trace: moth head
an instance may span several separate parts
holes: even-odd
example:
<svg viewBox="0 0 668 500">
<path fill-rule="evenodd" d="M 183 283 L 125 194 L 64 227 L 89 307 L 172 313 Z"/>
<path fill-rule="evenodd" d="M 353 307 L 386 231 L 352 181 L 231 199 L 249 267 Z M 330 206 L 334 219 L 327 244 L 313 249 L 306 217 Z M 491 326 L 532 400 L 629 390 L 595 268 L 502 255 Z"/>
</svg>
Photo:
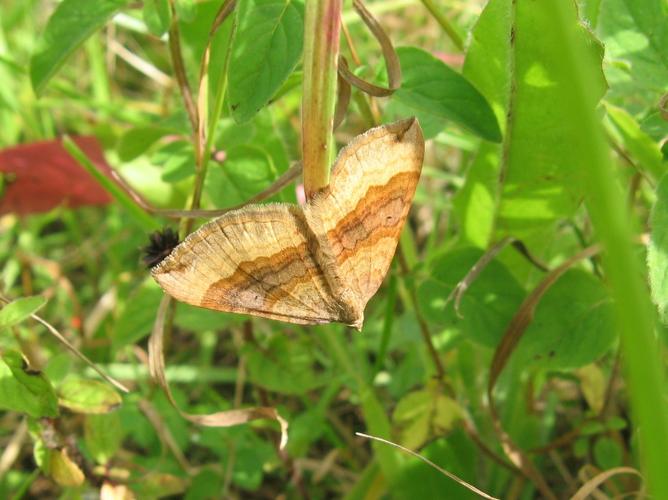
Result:
<svg viewBox="0 0 668 500">
<path fill-rule="evenodd" d="M 165 228 L 162 230 L 156 231 L 149 236 L 149 244 L 142 249 L 143 257 L 143 261 L 150 270 L 165 259 L 179 243 L 178 233 L 171 228 Z"/>
</svg>

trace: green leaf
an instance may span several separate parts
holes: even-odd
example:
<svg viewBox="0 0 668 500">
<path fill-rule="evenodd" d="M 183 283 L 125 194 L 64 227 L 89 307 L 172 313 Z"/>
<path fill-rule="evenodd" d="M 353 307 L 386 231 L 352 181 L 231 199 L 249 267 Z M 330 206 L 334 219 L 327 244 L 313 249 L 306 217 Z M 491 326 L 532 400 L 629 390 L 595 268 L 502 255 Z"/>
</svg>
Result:
<svg viewBox="0 0 668 500">
<path fill-rule="evenodd" d="M 174 128 L 151 125 L 144 125 L 131 128 L 121 136 L 118 143 L 117 150 L 120 159 L 125 162 L 130 161 L 138 157 L 149 149 L 156 141 L 169 134 L 178 133 Z"/>
<path fill-rule="evenodd" d="M 153 279 L 148 277 L 138 288 L 130 293 L 128 299 L 115 324 L 112 336 L 112 350 L 116 351 L 126 345 L 132 344 L 149 335 L 151 331 L 155 318 L 156 312 L 163 294 L 160 289 Z"/>
<path fill-rule="evenodd" d="M 509 37 L 511 26 L 510 4 L 505 0 L 490 0 L 485 7 L 473 30 L 462 73 L 476 86 L 485 97 L 493 110 L 502 132 L 506 132 L 507 108 L 510 92 L 511 75 L 508 69 L 511 56 Z M 493 236 L 498 199 L 502 149 L 500 144 L 482 143 L 468 170 L 464 185 L 457 193 L 454 202 L 454 214 L 460 222 L 461 229 L 460 238 L 464 244 L 473 244 L 485 249 Z"/>
<path fill-rule="evenodd" d="M 664 323 L 668 323 L 668 174 L 660 182 L 656 191 L 656 201 L 652 211 L 650 240 L 647 257 L 651 292 L 653 301 L 657 306 L 661 317 Z"/>
<path fill-rule="evenodd" d="M 465 183 L 455 196 L 453 201 L 454 207 L 454 214 L 459 222 L 460 231 L 459 236 L 463 245 L 473 245 L 486 249 L 493 235 L 499 176 L 499 161 L 500 149 L 498 145 L 489 143 L 482 143 L 467 173 Z"/>
<path fill-rule="evenodd" d="M 428 388 L 409 393 L 398 402 L 393 414 L 393 420 L 401 429 L 399 443 L 410 449 L 418 449 L 433 436 L 440 436 L 450 431 L 455 421 L 462 418 L 463 412 L 457 402 L 446 396 L 436 387 L 428 387 Z"/>
<path fill-rule="evenodd" d="M 159 37 L 166 33 L 169 28 L 171 20 L 171 14 L 168 0 L 144 0 L 143 15 L 144 22 L 151 33 Z"/>
<path fill-rule="evenodd" d="M 185 22 L 190 22 L 194 20 L 197 15 L 197 5 L 194 0 L 175 0 L 175 7 L 176 13 L 179 19 Z"/>
<path fill-rule="evenodd" d="M 233 118 L 239 123 L 250 120 L 274 95 L 281 87 L 297 64 L 302 53 L 303 39 L 303 3 L 293 0 L 246 0 L 237 4 L 237 29 L 234 36 L 228 74 L 229 82 L 229 103 Z"/>
<path fill-rule="evenodd" d="M 124 434 L 121 424 L 118 412 L 113 412 L 106 414 L 96 414 L 86 415 L 84 423 L 84 441 L 87 449 L 95 461 L 102 465 L 106 464 L 120 448 Z"/>
<path fill-rule="evenodd" d="M 232 482 L 245 490 L 256 490 L 262 483 L 267 466 L 276 460 L 276 449 L 266 440 L 261 438 L 247 426 L 241 426 L 234 428 L 223 429 L 219 428 L 202 428 L 200 443 L 217 454 L 224 463 L 233 463 Z M 235 456 L 234 462 L 230 461 L 231 456 Z"/>
<path fill-rule="evenodd" d="M 81 486 L 85 480 L 85 476 L 79 467 L 69 456 L 67 448 L 61 449 L 51 449 L 49 455 L 48 473 L 57 484 L 64 487 Z"/>
<path fill-rule="evenodd" d="M 132 220 L 144 229 L 149 231 L 159 228 L 159 222 L 142 209 L 120 185 L 102 173 L 95 165 L 92 161 L 78 146 L 72 139 L 66 136 L 63 140 L 63 145 L 66 150 L 118 203 L 126 209 Z"/>
<path fill-rule="evenodd" d="M 655 182 L 658 182 L 666 172 L 668 166 L 664 160 L 658 143 L 643 131 L 640 126 L 630 114 L 622 108 L 607 104 L 606 109 L 608 115 L 614 127 L 619 134 L 623 145 L 635 161 L 638 168 Z"/>
<path fill-rule="evenodd" d="M 109 384 L 99 381 L 82 379 L 73 377 L 66 380 L 61 386 L 58 391 L 59 395 L 59 405 L 77 413 L 92 414 L 103 414 L 108 413 L 122 404 L 122 398 Z"/>
<path fill-rule="evenodd" d="M 668 90 L 668 23 L 668 4 L 663 0 L 602 0 L 598 24 L 598 32 L 606 48 L 606 59 L 611 63 L 606 65 L 606 76 L 610 84 L 610 93 L 606 98 L 619 105 L 628 106 L 628 110 L 634 114 L 656 106 L 662 94 Z"/>
<path fill-rule="evenodd" d="M 3 306 L 0 310 L 0 328 L 12 326 L 23 321 L 28 318 L 43 306 L 48 301 L 42 296 L 33 296 L 31 297 L 24 297 L 16 299 L 10 303 Z"/>
<path fill-rule="evenodd" d="M 571 84 L 560 63 L 563 53 L 562 41 L 557 31 L 551 28 L 554 21 L 547 2 L 519 2 L 517 8 L 513 27 L 514 41 L 511 45 L 514 53 L 513 89 L 510 94 L 509 121 L 512 125 L 505 136 L 506 162 L 502 166 L 504 177 L 497 221 L 497 238 L 507 234 L 520 235 L 523 230 L 531 231 L 545 229 L 555 220 L 572 216 L 581 203 L 584 192 L 583 169 L 580 148 L 588 147 L 583 137 L 578 137 L 570 116 L 568 103 L 572 100 Z M 585 54 L 596 68 L 597 79 L 588 83 L 599 98 L 606 88 L 601 68 L 602 46 L 581 26 L 578 32 L 578 50 Z M 578 23 L 575 5 L 571 3 L 569 7 L 569 23 Z"/>
<path fill-rule="evenodd" d="M 177 182 L 194 175 L 195 171 L 195 166 L 194 151 L 191 142 L 183 140 L 177 140 L 164 145 L 152 155 L 151 160 L 153 164 L 160 165 L 163 169 L 162 179 L 166 182 Z"/>
<path fill-rule="evenodd" d="M 598 437 L 594 445 L 593 452 L 595 463 L 603 470 L 611 469 L 623 465 L 623 452 L 618 442 L 607 436 Z"/>
<path fill-rule="evenodd" d="M 486 6 L 473 32 L 471 47 L 467 56 L 464 72 L 489 101 L 505 132 L 503 148 L 490 150 L 487 146 L 469 172 L 464 192 L 459 201 L 458 215 L 469 227 L 473 222 L 469 215 L 482 214 L 486 227 L 490 227 L 488 211 L 489 200 L 498 200 L 493 224 L 495 235 L 467 230 L 466 239 L 477 244 L 498 239 L 508 234 L 518 237 L 526 237 L 527 233 L 549 229 L 554 221 L 572 216 L 581 202 L 584 190 L 581 175 L 583 167 L 579 150 L 582 138 L 578 137 L 566 112 L 571 96 L 570 84 L 560 65 L 563 49 L 559 36 L 552 28 L 553 21 L 546 2 L 520 2 L 514 11 L 510 0 L 491 0 Z M 578 48 L 588 55 L 597 68 L 601 65 L 602 47 L 583 26 L 578 28 Z M 598 95 L 602 95 L 605 89 L 603 74 L 599 69 L 596 79 L 589 83 Z M 570 23 L 577 23 L 575 5 L 569 4 Z M 503 182 L 492 184 L 494 176 Z M 488 157 L 496 153 L 494 162 Z"/>
<path fill-rule="evenodd" d="M 322 411 L 317 408 L 310 408 L 292 419 L 290 419 L 290 428 L 289 439 L 287 449 L 292 457 L 301 457 L 306 456 L 312 444 L 320 438 L 326 429 L 326 418 Z"/>
<path fill-rule="evenodd" d="M 20 353 L 15 351 L 6 351 L 1 354 L 0 367 L 0 408 L 11 411 L 23 412 L 34 418 L 49 417 L 56 417 L 58 413 L 57 397 L 48 379 L 40 372 L 27 371 L 26 365 Z"/>
<path fill-rule="evenodd" d="M 69 56 L 89 37 L 104 25 L 111 16 L 128 2 L 128 0 L 97 0 L 93 2 L 89 0 L 65 0 L 59 4 L 49 19 L 44 32 L 30 61 L 30 76 L 32 85 L 36 94 L 41 94 L 49 80 L 53 77 Z"/>
<path fill-rule="evenodd" d="M 230 325 L 239 324 L 247 320 L 242 315 L 210 310 L 184 304 L 180 304 L 176 312 L 174 322 L 180 328 L 194 332 L 217 331 Z"/>
<path fill-rule="evenodd" d="M 467 273 L 484 253 L 478 249 L 466 248 L 436 256 L 433 261 L 428 279 L 418 287 L 418 296 L 427 319 L 437 325 L 453 327 L 477 342 L 494 348 L 502 336 L 507 325 L 524 298 L 525 292 L 506 267 L 497 260 L 493 260 L 482 272 L 463 295 L 460 307 L 461 318 L 455 314 L 452 303 L 446 305 L 446 300 L 456 285 Z"/>
<path fill-rule="evenodd" d="M 392 479 L 391 488 L 393 498 L 401 499 L 414 498 L 434 498 L 464 500 L 479 500 L 480 497 L 415 457 L 407 457 L 401 468 L 397 477 Z M 469 437 L 462 430 L 457 430 L 445 437 L 432 442 L 418 452 L 444 469 L 469 483 L 480 487 L 489 493 L 499 493 L 483 487 L 480 481 L 479 463 L 480 457 L 480 451 Z M 504 496 L 497 494 L 498 498 Z"/>
<path fill-rule="evenodd" d="M 443 120 L 451 120 L 489 141 L 496 142 L 501 141 L 501 133 L 496 118 L 484 96 L 463 76 L 450 68 L 444 63 L 427 52 L 416 47 L 401 47 L 397 49 L 403 74 L 401 87 L 391 96 L 414 111 L 418 118 L 424 114 L 426 117 L 435 116 Z"/>
<path fill-rule="evenodd" d="M 222 484 L 223 479 L 219 473 L 210 469 L 204 469 L 193 477 L 186 493 L 184 500 L 198 500 L 208 498 L 216 498 L 222 490 L 223 485 Z"/>
<path fill-rule="evenodd" d="M 248 347 L 246 352 L 248 364 L 249 379 L 254 383 L 271 391 L 275 391 L 282 394 L 302 394 L 324 384 L 328 380 L 326 372 L 316 370 L 313 353 L 305 341 L 299 341 L 294 338 L 288 338 L 283 335 L 277 335 L 271 339 L 268 346 L 261 348 Z"/>
<path fill-rule="evenodd" d="M 522 337 L 513 356 L 513 362 L 525 367 L 536 366 L 547 369 L 577 368 L 595 361 L 608 349 L 616 337 L 612 301 L 605 286 L 591 274 L 581 270 L 574 269 L 565 273 L 546 293 L 536 309 L 533 320 Z"/>
<path fill-rule="evenodd" d="M 242 203 L 271 185 L 278 175 L 271 158 L 264 150 L 258 147 L 247 145 L 230 147 L 226 152 L 227 156 L 222 165 L 211 166 L 205 182 L 205 190 L 209 198 L 219 206 L 232 206 Z"/>
</svg>

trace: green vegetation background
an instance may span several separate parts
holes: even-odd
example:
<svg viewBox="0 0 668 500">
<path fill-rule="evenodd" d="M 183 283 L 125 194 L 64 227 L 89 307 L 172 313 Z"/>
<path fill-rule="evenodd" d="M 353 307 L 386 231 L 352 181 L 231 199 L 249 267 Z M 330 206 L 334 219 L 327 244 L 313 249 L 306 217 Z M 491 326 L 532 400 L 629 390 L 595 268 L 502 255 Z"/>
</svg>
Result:
<svg viewBox="0 0 668 500">
<path fill-rule="evenodd" d="M 372 98 L 355 88 L 345 121 L 334 133 L 339 146 L 373 125 L 417 115 L 428 139 L 423 173 L 397 258 L 382 288 L 369 304 L 362 334 L 340 325 L 302 327 L 178 305 L 166 351 L 166 374 L 180 408 L 194 414 L 248 406 L 274 406 L 290 425 L 288 448 L 278 450 L 279 428 L 271 419 L 228 428 L 202 428 L 185 421 L 147 374 L 147 341 L 163 294 L 142 266 L 140 252 L 149 232 L 169 221 L 149 215 L 120 191 L 104 206 L 65 207 L 60 186 L 51 193 L 58 206 L 45 213 L 0 215 L 0 292 L 15 303 L 0 310 L 0 498 L 81 498 L 102 490 L 110 498 L 468 498 L 477 496 L 414 457 L 354 435 L 362 431 L 404 445 L 493 496 L 503 498 L 570 497 L 601 479 L 600 492 L 613 496 L 646 488 L 657 498 L 668 498 L 668 479 L 661 474 L 668 441 L 663 375 L 666 357 L 665 310 L 668 303 L 668 183 L 665 179 L 668 123 L 668 5 L 665 0 L 510 1 L 394 0 L 367 3 L 395 45 L 402 70 L 402 86 L 388 98 Z M 210 35 L 220 0 L 85 0 L 0 2 L 0 196 L 9 194 L 19 175 L 8 172 L 11 146 L 64 136 L 95 135 L 110 166 L 154 208 L 187 207 L 195 181 L 196 147 L 168 39 L 178 37 L 186 76 L 195 95 L 205 92 L 210 144 L 202 206 L 209 209 L 238 205 L 271 185 L 299 156 L 304 5 L 298 1 L 239 0 L 235 13 Z M 386 76 L 381 49 L 346 1 L 342 19 L 352 41 L 340 44 L 355 74 L 382 85 Z M 28 317 L 35 312 L 130 392 L 122 395 L 57 341 L 46 326 Z M 54 175 L 46 160 L 29 166 L 48 187 Z M 93 191 L 98 186 L 82 171 L 71 183 Z M 466 275 L 472 278 L 460 301 L 448 300 Z M 201 61 L 209 43 L 208 87 L 202 87 Z M 271 199 L 296 202 L 294 184 Z M 478 275 L 469 274 L 481 257 L 490 261 Z"/>
</svg>

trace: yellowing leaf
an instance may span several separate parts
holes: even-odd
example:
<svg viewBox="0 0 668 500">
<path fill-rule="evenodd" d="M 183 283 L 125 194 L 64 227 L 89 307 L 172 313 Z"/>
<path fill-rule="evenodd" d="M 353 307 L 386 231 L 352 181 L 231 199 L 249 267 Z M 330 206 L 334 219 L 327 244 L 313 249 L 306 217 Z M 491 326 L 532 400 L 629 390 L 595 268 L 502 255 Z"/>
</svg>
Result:
<svg viewBox="0 0 668 500">
<path fill-rule="evenodd" d="M 595 364 L 591 364 L 577 369 L 576 373 L 579 379 L 582 392 L 590 408 L 597 414 L 602 410 L 605 400 L 605 395 L 607 386 L 605 377 L 601 369 Z"/>
<path fill-rule="evenodd" d="M 56 483 L 62 486 L 79 486 L 84 483 L 85 476 L 79 467 L 72 461 L 68 455 L 67 449 L 63 449 L 61 450 L 52 450 L 50 456 L 49 473 Z"/>
<path fill-rule="evenodd" d="M 442 394 L 437 386 L 410 393 L 400 400 L 393 414 L 393 419 L 400 428 L 399 443 L 410 449 L 419 449 L 431 436 L 440 435 L 450 431 L 455 421 L 462 417 L 462 411 L 457 402 Z"/>
<path fill-rule="evenodd" d="M 64 407 L 74 412 L 90 414 L 102 414 L 110 412 L 119 406 L 122 402 L 120 395 L 112 388 L 106 384 L 98 381 L 74 378 L 70 378 L 60 387 L 59 394 L 59 404 Z"/>
</svg>

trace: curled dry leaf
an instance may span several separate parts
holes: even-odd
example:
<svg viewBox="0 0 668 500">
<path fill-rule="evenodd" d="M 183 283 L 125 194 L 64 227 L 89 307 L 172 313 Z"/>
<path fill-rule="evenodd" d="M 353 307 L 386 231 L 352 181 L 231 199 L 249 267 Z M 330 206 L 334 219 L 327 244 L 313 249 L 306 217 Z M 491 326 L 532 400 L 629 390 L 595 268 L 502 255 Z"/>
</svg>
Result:
<svg viewBox="0 0 668 500">
<path fill-rule="evenodd" d="M 349 84 L 374 97 L 385 97 L 391 95 L 401 84 L 401 68 L 398 56 L 389 38 L 380 24 L 366 8 L 361 0 L 353 0 L 353 6 L 379 43 L 381 47 L 387 70 L 389 86 L 386 88 L 368 82 L 356 76 L 349 70 L 347 62 L 343 57 L 339 57 L 338 71 L 340 77 Z"/>
<path fill-rule="evenodd" d="M 164 332 L 165 320 L 171 301 L 171 297 L 165 296 L 161 302 L 156 315 L 156 320 L 148 343 L 149 359 L 149 371 L 153 379 L 161 386 L 173 407 L 186 419 L 198 425 L 213 427 L 226 427 L 233 426 L 259 419 L 270 419 L 275 420 L 280 424 L 281 436 L 279 448 L 283 449 L 287 443 L 288 437 L 288 422 L 282 418 L 276 409 L 272 407 L 258 407 L 223 411 L 210 414 L 195 415 L 184 412 L 177 405 L 165 376 L 164 347 Z"/>
<path fill-rule="evenodd" d="M 615 475 L 624 474 L 634 474 L 642 478 L 642 476 L 636 469 L 629 467 L 617 467 L 602 472 L 598 474 L 585 483 L 573 496 L 570 500 L 583 500 L 595 492 L 596 489 Z"/>
</svg>

